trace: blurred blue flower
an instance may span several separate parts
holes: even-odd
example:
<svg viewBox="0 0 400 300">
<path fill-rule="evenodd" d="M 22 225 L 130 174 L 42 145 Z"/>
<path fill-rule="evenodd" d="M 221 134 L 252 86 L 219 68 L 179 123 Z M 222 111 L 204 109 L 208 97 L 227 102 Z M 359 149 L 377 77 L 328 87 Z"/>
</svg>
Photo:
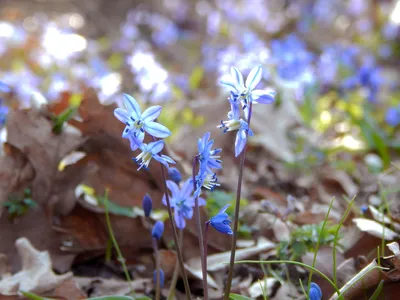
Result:
<svg viewBox="0 0 400 300">
<path fill-rule="evenodd" d="M 11 90 L 9 86 L 5 83 L 1 81 L 0 82 L 0 92 L 4 93 L 8 93 L 12 91 Z"/>
<path fill-rule="evenodd" d="M 143 197 L 142 204 L 143 210 L 146 217 L 149 217 L 151 213 L 152 209 L 152 201 L 151 197 L 147 194 Z"/>
<path fill-rule="evenodd" d="M 387 109 L 385 116 L 385 120 L 387 124 L 394 127 L 399 125 L 400 123 L 400 105 L 396 107 L 391 107 Z"/>
<path fill-rule="evenodd" d="M 181 174 L 177 168 L 174 168 L 172 167 L 168 169 L 168 178 L 178 184 L 182 179 L 182 178 Z"/>
<path fill-rule="evenodd" d="M 3 102 L 1 98 L 0 100 L 0 127 L 4 126 L 5 125 L 7 116 L 9 111 L 9 108 L 1 103 Z"/>
<path fill-rule="evenodd" d="M 165 278 L 164 271 L 161 269 L 159 269 L 160 277 L 160 288 L 163 288 L 165 280 Z M 153 275 L 153 280 L 155 284 L 157 281 L 157 272 L 158 271 L 154 270 Z"/>
<path fill-rule="evenodd" d="M 247 139 L 247 135 L 253 136 L 253 132 L 249 127 L 247 122 L 240 118 L 240 110 L 238 102 L 232 97 L 229 99 L 231 107 L 231 111 L 228 114 L 228 121 L 221 121 L 221 125 L 216 126 L 221 129 L 225 132 L 237 130 L 236 138 L 235 143 L 235 156 L 237 157 L 243 150 L 246 144 Z"/>
<path fill-rule="evenodd" d="M 275 40 L 271 42 L 272 57 L 274 62 L 275 62 L 277 74 L 282 80 L 290 82 L 307 82 L 312 81 L 312 71 L 313 54 L 307 50 L 305 42 L 293 34 L 292 34 L 281 40 Z"/>
<path fill-rule="evenodd" d="M 382 83 L 382 78 L 380 69 L 375 65 L 374 60 L 371 58 L 365 61 L 356 72 L 355 74 L 351 76 L 344 79 L 342 83 L 342 89 L 353 89 L 357 87 L 364 87 L 367 91 L 367 99 L 371 102 L 376 102 L 377 94 Z"/>
<path fill-rule="evenodd" d="M 126 126 L 123 132 L 122 137 L 130 139 L 132 150 L 136 150 L 139 147 L 143 140 L 145 131 L 149 134 L 155 137 L 162 138 L 168 137 L 171 133 L 168 128 L 154 121 L 161 113 L 162 107 L 160 106 L 152 106 L 148 108 L 142 113 L 139 105 L 134 98 L 124 93 L 124 104 L 126 109 L 120 108 L 114 109 L 114 115 L 122 122 L 126 124 Z"/>
<path fill-rule="evenodd" d="M 270 104 L 275 100 L 274 97 L 275 93 L 269 91 L 261 90 L 254 90 L 262 78 L 262 68 L 260 64 L 252 69 L 246 79 L 246 82 L 244 82 L 243 76 L 239 70 L 235 67 L 231 67 L 230 72 L 232 77 L 226 80 L 222 80 L 221 83 L 227 86 L 230 90 L 233 97 L 238 100 L 243 101 L 245 108 L 249 101 L 256 103 Z"/>
<path fill-rule="evenodd" d="M 322 292 L 320 288 L 316 283 L 312 282 L 311 282 L 310 286 L 309 297 L 310 300 L 320 300 L 322 297 Z"/>
<path fill-rule="evenodd" d="M 162 150 L 164 146 L 164 142 L 163 140 L 159 140 L 159 141 L 148 143 L 150 144 L 143 144 L 143 143 L 139 146 L 142 152 L 135 158 L 133 158 L 134 161 L 138 163 L 139 167 L 138 170 L 139 170 L 143 167 L 148 168 L 150 162 L 152 158 L 163 164 L 168 168 L 170 168 L 169 167 L 168 163 L 172 163 L 175 164 L 175 162 L 169 157 L 165 155 L 158 155 L 158 153 Z M 131 137 L 135 140 L 134 143 L 141 143 L 135 137 Z"/>
<path fill-rule="evenodd" d="M 168 180 L 167 182 L 167 186 L 171 193 L 170 200 L 170 204 L 173 209 L 174 207 L 174 217 L 177 228 L 181 229 L 185 228 L 186 224 L 185 219 L 191 219 L 193 216 L 193 209 L 195 205 L 194 197 L 192 196 L 193 188 L 193 183 L 191 179 L 186 180 L 181 189 L 179 187 L 175 182 Z M 199 206 L 202 206 L 206 204 L 205 200 L 202 198 L 198 198 Z M 167 205 L 165 193 L 162 199 L 162 204 Z"/>
<path fill-rule="evenodd" d="M 230 205 L 231 204 L 227 204 L 213 217 L 211 218 L 209 222 L 211 225 L 213 227 L 218 231 L 222 233 L 231 235 L 234 233 L 233 232 L 230 226 L 231 221 L 227 218 L 229 217 L 227 213 L 225 212 L 226 210 Z"/>
<path fill-rule="evenodd" d="M 162 235 L 164 231 L 164 223 L 160 221 L 157 221 L 154 225 L 152 231 L 152 237 L 158 239 L 156 240 L 160 240 Z"/>
</svg>

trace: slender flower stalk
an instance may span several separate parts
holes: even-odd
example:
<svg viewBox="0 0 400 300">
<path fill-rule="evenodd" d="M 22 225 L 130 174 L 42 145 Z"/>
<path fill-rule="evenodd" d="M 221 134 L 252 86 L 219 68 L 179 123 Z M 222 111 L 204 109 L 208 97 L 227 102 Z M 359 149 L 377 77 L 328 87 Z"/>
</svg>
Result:
<svg viewBox="0 0 400 300">
<path fill-rule="evenodd" d="M 170 288 L 168 293 L 167 300 L 171 300 L 174 299 L 175 291 L 179 273 L 179 261 L 177 260 L 174 271 L 173 276 L 171 282 Z M 179 232 L 179 247 L 182 248 L 183 244 L 183 229 L 180 229 Z"/>
<path fill-rule="evenodd" d="M 202 271 L 203 279 L 203 286 L 204 300 L 208 300 L 207 276 L 206 261 L 204 247 L 204 243 L 203 238 L 201 217 L 200 214 L 198 194 L 195 193 L 195 219 L 199 237 L 199 246 L 201 258 Z M 197 187 L 196 174 L 196 165 L 198 158 L 194 156 L 192 168 L 193 184 L 194 191 L 196 191 Z"/>
<path fill-rule="evenodd" d="M 205 270 L 207 270 L 207 259 L 208 241 L 208 230 L 210 222 L 211 221 L 207 221 L 205 224 L 204 233 L 203 252 L 204 250 L 204 260 Z M 207 272 L 204 280 L 205 282 L 206 287 L 207 285 Z M 203 277 L 204 279 L 204 276 Z"/>
<path fill-rule="evenodd" d="M 224 296 L 224 300 L 229 300 L 229 296 L 231 288 L 231 284 L 233 276 L 233 271 L 235 259 L 236 247 L 238 227 L 238 223 L 240 207 L 241 191 L 244 166 L 245 159 L 246 153 L 246 148 L 245 146 L 241 154 L 239 170 L 239 175 L 238 180 L 236 197 L 235 210 L 233 224 L 233 234 L 231 248 L 231 253 L 230 260 L 228 277 L 225 290 Z M 252 112 L 252 103 L 253 102 L 249 101 L 249 110 L 247 123 L 250 128 L 250 124 Z"/>
<path fill-rule="evenodd" d="M 191 294 L 189 285 L 184 265 L 184 263 L 181 251 L 179 246 L 179 242 L 176 227 L 173 216 L 170 201 L 167 185 L 167 182 L 164 167 L 161 163 L 160 165 L 162 178 L 164 183 L 165 197 L 165 198 L 167 205 L 167 209 L 171 226 L 173 231 L 173 236 L 179 263 L 181 275 L 183 279 L 185 290 L 186 298 L 187 300 L 191 300 Z"/>
<path fill-rule="evenodd" d="M 153 249 L 155 257 L 156 263 L 156 300 L 160 300 L 160 260 L 158 248 L 157 239 L 153 237 L 152 240 Z"/>
</svg>

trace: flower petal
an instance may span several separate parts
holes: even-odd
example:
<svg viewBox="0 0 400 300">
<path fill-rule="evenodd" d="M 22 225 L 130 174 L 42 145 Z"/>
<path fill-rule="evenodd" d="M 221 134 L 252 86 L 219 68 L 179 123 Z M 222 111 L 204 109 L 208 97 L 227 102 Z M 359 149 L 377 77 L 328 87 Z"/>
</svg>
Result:
<svg viewBox="0 0 400 300">
<path fill-rule="evenodd" d="M 244 89 L 244 81 L 243 76 L 239 70 L 235 67 L 231 67 L 230 70 L 231 76 L 235 83 L 236 89 Z"/>
<path fill-rule="evenodd" d="M 232 91 L 237 92 L 238 92 L 238 90 L 236 86 L 235 82 L 234 82 L 231 80 L 221 80 L 220 83 L 230 88 Z"/>
<path fill-rule="evenodd" d="M 169 129 L 163 125 L 160 124 L 156 122 L 145 122 L 144 124 L 144 128 L 146 132 L 147 132 L 151 135 L 158 138 L 165 138 L 171 135 L 171 133 Z"/>
<path fill-rule="evenodd" d="M 275 97 L 276 93 L 272 91 L 256 90 L 254 90 L 251 94 L 252 101 L 255 103 L 268 104 L 272 103 L 275 101 Z"/>
<path fill-rule="evenodd" d="M 203 198 L 198 198 L 199 206 L 203 206 L 206 205 L 206 200 Z"/>
<path fill-rule="evenodd" d="M 177 184 L 174 182 L 170 180 L 167 180 L 166 183 L 168 188 L 171 192 L 172 196 L 172 198 L 177 199 L 181 198 L 180 197 L 180 190 Z M 171 199 L 170 200 L 170 202 L 173 202 Z M 171 204 L 172 206 L 172 203 Z"/>
<path fill-rule="evenodd" d="M 140 119 L 141 115 L 141 110 L 139 105 L 135 99 L 131 96 L 127 94 L 123 94 L 124 100 L 124 104 L 129 113 L 132 115 L 135 120 L 136 120 Z"/>
<path fill-rule="evenodd" d="M 251 70 L 246 80 L 246 88 L 251 91 L 253 90 L 260 81 L 262 77 L 262 69 L 261 65 L 258 65 Z"/>
<path fill-rule="evenodd" d="M 144 122 L 149 122 L 154 120 L 160 115 L 162 108 L 161 106 L 152 106 L 148 108 L 143 112 L 143 113 L 141 117 Z"/>
<path fill-rule="evenodd" d="M 239 155 L 243 150 L 246 144 L 247 138 L 245 130 L 239 130 L 236 135 L 235 146 L 235 157 L 239 156 Z"/>
<path fill-rule="evenodd" d="M 138 149 L 141 145 L 143 140 L 143 137 L 141 140 L 139 135 L 139 138 L 135 138 L 133 135 L 129 135 L 128 138 L 128 139 L 130 143 L 131 150 L 134 151 Z"/>
<path fill-rule="evenodd" d="M 160 152 L 163 148 L 164 146 L 164 142 L 163 140 L 159 140 L 159 141 L 149 143 L 147 147 L 147 151 L 151 152 L 152 154 L 156 154 Z"/>
<path fill-rule="evenodd" d="M 175 209 L 174 217 L 177 228 L 181 229 L 185 228 L 186 223 L 184 218 L 179 211 L 180 210 Z"/>
<path fill-rule="evenodd" d="M 219 212 L 218 214 L 225 213 L 225 212 L 231 204 L 226 204 Z"/>
<path fill-rule="evenodd" d="M 186 180 L 182 186 L 180 193 L 180 198 L 183 199 L 190 197 L 191 194 L 193 190 L 193 183 L 191 178 L 190 178 Z"/>
<path fill-rule="evenodd" d="M 117 108 L 114 110 L 114 114 L 117 119 L 126 124 L 127 123 L 132 120 L 129 119 L 130 115 L 127 110 L 126 110 L 122 108 Z"/>
</svg>

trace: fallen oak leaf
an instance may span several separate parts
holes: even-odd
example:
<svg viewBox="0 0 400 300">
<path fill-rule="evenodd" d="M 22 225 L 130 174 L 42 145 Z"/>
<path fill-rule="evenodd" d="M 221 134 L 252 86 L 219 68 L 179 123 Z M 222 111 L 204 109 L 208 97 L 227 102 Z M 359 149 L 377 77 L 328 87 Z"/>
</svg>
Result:
<svg viewBox="0 0 400 300">
<path fill-rule="evenodd" d="M 7 295 L 17 295 L 19 291 L 24 291 L 38 293 L 50 291 L 56 288 L 64 281 L 72 277 L 72 273 L 70 272 L 61 275 L 57 275 L 53 272 L 51 260 L 48 251 L 39 251 L 34 248 L 27 238 L 19 238 L 15 244 L 18 252 L 22 260 L 22 270 L 12 275 L 5 275 L 0 282 L 0 294 Z"/>
<path fill-rule="evenodd" d="M 383 238 L 387 240 L 392 240 L 396 239 L 399 235 L 395 232 L 392 230 L 373 220 L 366 219 L 362 218 L 357 218 L 353 219 L 354 224 L 355 223 L 359 230 L 366 232 L 374 236 L 379 238 Z"/>
</svg>

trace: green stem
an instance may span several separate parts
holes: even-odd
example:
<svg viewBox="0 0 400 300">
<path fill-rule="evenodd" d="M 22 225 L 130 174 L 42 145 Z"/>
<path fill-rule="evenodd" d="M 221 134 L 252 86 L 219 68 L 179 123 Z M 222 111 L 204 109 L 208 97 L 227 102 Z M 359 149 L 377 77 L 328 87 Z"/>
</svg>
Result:
<svg viewBox="0 0 400 300">
<path fill-rule="evenodd" d="M 132 281 L 123 256 L 115 237 L 112 227 L 109 214 L 108 205 L 108 189 L 106 189 L 104 201 L 105 211 L 105 215 L 107 227 L 109 234 L 109 236 L 115 249 L 116 250 L 118 259 L 121 264 L 126 278 L 129 284 L 130 288 L 132 294 L 134 299 L 136 299 L 136 295 L 134 290 L 133 288 Z"/>
<path fill-rule="evenodd" d="M 315 267 L 317 256 L 323 231 L 325 227 L 329 217 L 330 212 L 332 208 L 335 198 L 332 198 L 332 200 L 329 207 L 323 223 L 319 234 L 317 243 L 314 254 L 313 260 L 312 267 Z M 309 274 L 308 282 L 307 295 L 308 295 L 310 291 L 311 283 L 313 273 L 312 270 Z"/>
<path fill-rule="evenodd" d="M 233 229 L 233 234 L 231 246 L 231 252 L 229 268 L 228 277 L 225 290 L 224 296 L 224 300 L 229 300 L 229 297 L 233 275 L 233 270 L 235 263 L 236 244 L 237 240 L 238 230 L 238 223 L 240 207 L 241 192 L 243 175 L 245 158 L 246 156 L 246 152 L 247 144 L 243 150 L 241 154 L 239 169 L 239 173 L 237 189 L 236 197 L 235 210 L 233 224 L 234 228 Z M 252 110 L 252 103 L 250 100 L 249 104 L 248 125 L 250 129 L 250 125 Z M 248 132 L 247 135 L 248 138 Z"/>
<path fill-rule="evenodd" d="M 335 235 L 334 239 L 333 252 L 333 279 L 336 286 L 337 284 L 337 267 L 336 256 L 338 237 L 340 229 L 342 226 L 350 211 L 355 199 L 355 196 L 354 196 L 349 203 L 345 212 L 340 221 L 337 229 Z"/>
</svg>

